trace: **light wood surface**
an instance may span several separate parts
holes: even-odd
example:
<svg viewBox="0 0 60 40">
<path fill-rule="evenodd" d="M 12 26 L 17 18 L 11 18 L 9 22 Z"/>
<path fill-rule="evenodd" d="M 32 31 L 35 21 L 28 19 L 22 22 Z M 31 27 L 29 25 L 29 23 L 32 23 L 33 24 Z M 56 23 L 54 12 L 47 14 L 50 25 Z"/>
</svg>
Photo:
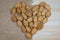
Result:
<svg viewBox="0 0 60 40">
<path fill-rule="evenodd" d="M 18 3 L 19 2 L 23 0 L 1 0 L 0 1 L 0 40 L 30 40 L 28 39 L 23 35 L 26 35 L 22 32 L 21 31 L 16 24 L 17 23 L 13 23 L 10 18 L 11 18 L 11 16 L 10 11 L 14 4 Z M 33 37 L 32 40 L 60 40 L 60 0 L 31 0 L 33 1 L 32 5 L 38 4 L 40 2 L 44 1 L 50 5 L 51 7 L 51 12 L 52 10 L 51 14 L 51 17 L 49 17 L 49 21 L 45 24 L 43 29 L 38 31 Z M 24 0 L 26 3 L 27 1 Z"/>
</svg>

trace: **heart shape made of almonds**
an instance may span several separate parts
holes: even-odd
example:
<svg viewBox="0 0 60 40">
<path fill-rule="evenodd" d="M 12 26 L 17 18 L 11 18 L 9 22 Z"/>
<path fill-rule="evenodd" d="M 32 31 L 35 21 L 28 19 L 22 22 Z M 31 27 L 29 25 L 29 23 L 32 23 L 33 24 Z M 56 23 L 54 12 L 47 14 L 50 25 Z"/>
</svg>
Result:
<svg viewBox="0 0 60 40">
<path fill-rule="evenodd" d="M 51 15 L 51 9 L 49 5 L 44 2 L 42 2 L 38 5 L 36 5 L 33 7 L 30 6 L 25 4 L 25 2 L 19 2 L 21 3 L 17 3 L 12 9 L 12 15 L 13 15 L 11 19 L 12 19 L 13 22 L 16 22 L 19 27 L 21 27 L 22 31 L 25 33 L 27 38 L 31 39 L 32 38 L 32 34 L 33 36 L 37 31 L 42 29 L 44 24 L 48 21 L 48 17 L 52 16 Z"/>
</svg>

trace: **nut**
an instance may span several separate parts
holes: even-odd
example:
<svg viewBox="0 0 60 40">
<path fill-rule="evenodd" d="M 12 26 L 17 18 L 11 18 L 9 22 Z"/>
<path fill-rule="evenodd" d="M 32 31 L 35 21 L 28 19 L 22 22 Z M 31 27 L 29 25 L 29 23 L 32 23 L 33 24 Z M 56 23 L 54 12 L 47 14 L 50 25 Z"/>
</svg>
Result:
<svg viewBox="0 0 60 40">
<path fill-rule="evenodd" d="M 13 8 L 12 11 L 12 12 L 15 16 L 16 12 L 16 8 Z"/>
<path fill-rule="evenodd" d="M 33 24 L 34 26 L 33 22 L 30 22 L 29 24 L 30 28 L 33 28 Z"/>
<path fill-rule="evenodd" d="M 48 18 L 46 18 L 44 19 L 43 20 L 44 25 L 48 20 Z"/>
<path fill-rule="evenodd" d="M 11 18 L 13 22 L 17 22 L 17 18 L 14 14 Z"/>
<path fill-rule="evenodd" d="M 51 9 L 49 5 L 47 4 L 46 3 L 45 7 L 49 12 Z"/>
<path fill-rule="evenodd" d="M 33 34 L 34 34 L 38 31 L 37 28 L 33 28 L 31 32 Z"/>
<path fill-rule="evenodd" d="M 22 15 L 17 15 L 17 19 L 21 21 L 23 20 L 23 19 Z"/>
<path fill-rule="evenodd" d="M 34 11 L 33 14 L 34 17 L 38 12 L 39 11 Z"/>
<path fill-rule="evenodd" d="M 28 26 L 26 26 L 26 28 L 27 32 L 31 32 L 31 28 Z"/>
<path fill-rule="evenodd" d="M 32 10 L 34 11 L 38 11 L 39 10 L 39 6 L 37 5 L 35 5 Z"/>
<path fill-rule="evenodd" d="M 18 3 L 13 7 L 17 8 L 21 8 L 21 3 Z"/>
<path fill-rule="evenodd" d="M 40 30 L 43 28 L 43 23 L 38 23 L 37 29 Z"/>
<path fill-rule="evenodd" d="M 42 12 L 44 8 L 45 7 L 40 7 L 39 10 L 39 12 Z"/>
<path fill-rule="evenodd" d="M 25 20 L 23 20 L 23 22 L 24 26 L 28 26 L 28 22 Z"/>
<path fill-rule="evenodd" d="M 26 14 L 28 17 L 32 17 L 32 13 L 28 12 Z"/>
<path fill-rule="evenodd" d="M 30 39 L 32 38 L 32 34 L 27 32 L 26 33 L 26 37 Z"/>
<path fill-rule="evenodd" d="M 33 9 L 28 5 L 26 5 L 26 7 L 27 11 L 31 11 Z"/>
<path fill-rule="evenodd" d="M 26 15 L 22 13 L 23 18 L 26 19 L 27 19 L 27 16 Z"/>
<path fill-rule="evenodd" d="M 21 9 L 19 8 L 17 8 L 17 13 L 20 14 L 21 13 Z"/>
<path fill-rule="evenodd" d="M 32 20 L 32 17 L 31 17 L 26 20 L 29 22 L 33 21 Z"/>
<path fill-rule="evenodd" d="M 24 33 L 26 33 L 26 29 L 25 26 L 22 26 L 21 28 Z"/>
<path fill-rule="evenodd" d="M 38 20 L 37 21 L 37 16 L 34 16 L 34 22 L 35 24 Z"/>
<path fill-rule="evenodd" d="M 44 6 L 43 7 L 47 4 L 45 2 L 41 2 L 40 5 L 40 6 Z"/>
<path fill-rule="evenodd" d="M 37 23 L 33 23 L 35 24 L 32 26 L 36 28 L 38 25 L 38 21 Z"/>
<path fill-rule="evenodd" d="M 26 13 L 26 9 L 22 8 L 21 9 L 22 13 Z"/>
<path fill-rule="evenodd" d="M 26 5 L 25 2 L 21 2 L 22 9 L 23 7 L 24 9 Z"/>
<path fill-rule="evenodd" d="M 17 22 L 17 25 L 20 27 L 22 27 L 23 24 L 22 23 L 19 19 Z"/>
<path fill-rule="evenodd" d="M 46 12 L 43 10 L 41 14 L 43 15 L 41 16 L 45 16 Z"/>
<path fill-rule="evenodd" d="M 50 17 L 51 16 L 51 12 L 48 11 L 46 14 L 46 17 Z"/>
<path fill-rule="evenodd" d="M 40 15 L 41 17 L 41 12 L 38 12 L 37 15 L 38 19 Z"/>
<path fill-rule="evenodd" d="M 38 19 L 39 22 L 42 22 L 43 18 L 43 16 L 40 16 Z"/>
</svg>

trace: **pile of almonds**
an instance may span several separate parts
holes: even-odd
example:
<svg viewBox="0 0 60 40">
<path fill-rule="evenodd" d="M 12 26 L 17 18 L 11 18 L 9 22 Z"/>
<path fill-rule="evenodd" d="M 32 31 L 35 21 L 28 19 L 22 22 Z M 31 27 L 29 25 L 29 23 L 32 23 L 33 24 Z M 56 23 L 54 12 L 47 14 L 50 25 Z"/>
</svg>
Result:
<svg viewBox="0 0 60 40">
<path fill-rule="evenodd" d="M 31 6 L 25 4 L 25 2 L 19 2 L 21 3 L 17 3 L 12 9 L 12 17 L 11 18 L 14 23 L 15 21 L 20 28 L 21 26 L 21 29 L 25 34 L 27 38 L 31 39 L 32 37 L 37 31 L 42 29 L 44 25 L 48 20 L 48 17 L 52 16 L 51 15 L 51 9 L 49 5 L 44 2 L 42 2 L 38 5 L 36 5 L 32 8 Z"/>
</svg>

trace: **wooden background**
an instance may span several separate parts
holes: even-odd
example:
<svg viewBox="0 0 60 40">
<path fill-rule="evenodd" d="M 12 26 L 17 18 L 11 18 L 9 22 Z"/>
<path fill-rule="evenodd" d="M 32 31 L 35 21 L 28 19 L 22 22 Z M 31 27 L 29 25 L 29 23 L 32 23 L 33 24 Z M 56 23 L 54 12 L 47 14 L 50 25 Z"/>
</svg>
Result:
<svg viewBox="0 0 60 40">
<path fill-rule="evenodd" d="M 4 0 L 0 0 L 0 40 L 30 40 L 28 39 L 24 36 L 25 34 L 20 30 L 16 24 L 17 23 L 13 23 L 10 18 L 11 18 L 12 15 L 10 14 L 11 12 L 10 11 L 13 6 L 14 5 L 22 0 Z M 26 1 L 28 0 L 24 0 L 22 1 L 28 2 L 27 4 L 30 3 L 31 1 L 31 6 L 32 5 L 38 4 L 40 2 L 44 1 L 50 5 L 52 10 L 51 15 L 51 17 L 49 17 L 49 21 L 45 24 L 43 29 L 38 31 L 33 37 L 32 40 L 60 40 L 60 0 L 31 0 L 33 1 L 30 0 Z M 30 1 L 29 3 L 28 1 Z M 33 2 L 33 3 L 32 4 L 32 2 Z"/>
</svg>

